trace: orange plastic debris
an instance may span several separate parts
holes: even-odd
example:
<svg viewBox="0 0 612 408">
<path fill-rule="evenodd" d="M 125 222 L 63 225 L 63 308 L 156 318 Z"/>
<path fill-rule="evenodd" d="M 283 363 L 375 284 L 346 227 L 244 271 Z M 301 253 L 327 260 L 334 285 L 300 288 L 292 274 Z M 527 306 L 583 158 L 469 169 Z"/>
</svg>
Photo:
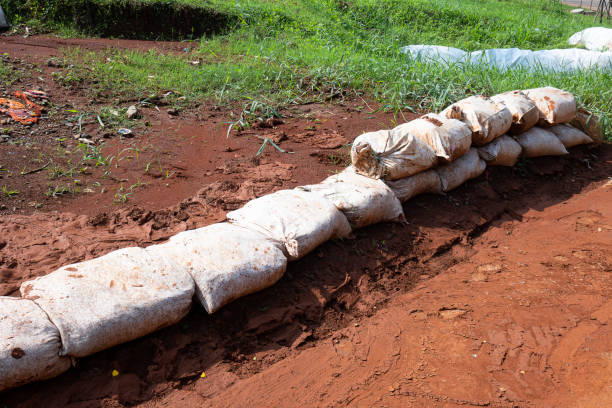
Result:
<svg viewBox="0 0 612 408">
<path fill-rule="evenodd" d="M 30 125 L 38 122 L 38 120 L 42 113 L 43 108 L 28 99 L 28 95 L 38 97 L 42 96 L 36 96 L 29 91 L 27 93 L 16 91 L 13 95 L 17 98 L 22 100 L 26 103 L 6 98 L 0 98 L 0 113 L 4 113 L 7 114 L 17 121 L 24 125 Z M 2 106 L 8 107 L 6 109 Z"/>
</svg>

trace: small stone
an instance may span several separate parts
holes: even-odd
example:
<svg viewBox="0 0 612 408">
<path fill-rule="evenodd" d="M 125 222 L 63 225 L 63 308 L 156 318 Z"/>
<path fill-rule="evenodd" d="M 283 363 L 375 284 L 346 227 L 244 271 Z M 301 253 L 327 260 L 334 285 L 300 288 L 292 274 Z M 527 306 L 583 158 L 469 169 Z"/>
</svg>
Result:
<svg viewBox="0 0 612 408">
<path fill-rule="evenodd" d="M 178 116 L 179 112 L 178 109 L 174 108 L 171 108 L 167 110 L 167 113 L 172 116 Z"/>
<path fill-rule="evenodd" d="M 133 105 L 129 107 L 126 113 L 126 117 L 129 119 L 135 119 L 139 117 L 139 112 L 136 106 L 134 105 Z"/>
</svg>

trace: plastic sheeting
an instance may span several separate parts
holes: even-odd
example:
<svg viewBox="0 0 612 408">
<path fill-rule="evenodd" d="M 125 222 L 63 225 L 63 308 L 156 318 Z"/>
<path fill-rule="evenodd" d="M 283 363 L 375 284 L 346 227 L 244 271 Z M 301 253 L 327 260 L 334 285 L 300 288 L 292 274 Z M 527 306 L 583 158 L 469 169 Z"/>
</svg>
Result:
<svg viewBox="0 0 612 408">
<path fill-rule="evenodd" d="M 504 70 L 520 68 L 532 70 L 563 71 L 570 71 L 593 68 L 612 69 L 612 51 L 603 52 L 573 48 L 534 51 L 515 48 L 479 50 L 469 53 L 460 49 L 449 47 L 433 45 L 409 45 L 400 49 L 411 58 L 427 62 L 435 62 L 447 65 L 458 64 L 484 65 Z"/>
<path fill-rule="evenodd" d="M 612 29 L 603 27 L 592 27 L 573 34 L 568 40 L 569 45 L 583 46 L 589 50 L 600 51 L 612 51 Z"/>
<path fill-rule="evenodd" d="M 6 29 L 9 28 L 8 22 L 7 21 L 6 16 L 1 6 L 0 7 L 0 30 Z"/>
</svg>

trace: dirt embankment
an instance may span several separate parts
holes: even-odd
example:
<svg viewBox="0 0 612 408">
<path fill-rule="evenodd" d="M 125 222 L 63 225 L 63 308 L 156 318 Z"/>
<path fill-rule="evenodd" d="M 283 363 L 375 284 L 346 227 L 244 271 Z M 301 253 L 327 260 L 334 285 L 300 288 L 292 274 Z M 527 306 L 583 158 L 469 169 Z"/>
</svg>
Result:
<svg viewBox="0 0 612 408">
<path fill-rule="evenodd" d="M 276 286 L 234 302 L 210 317 L 198 306 L 178 325 L 78 361 L 75 367 L 60 377 L 0 394 L 0 407 L 242 407 L 275 406 L 283 407 L 476 406 L 506 407 L 553 406 L 609 407 L 612 402 L 612 304 L 612 205 L 612 148 L 606 144 L 597 149 L 575 148 L 570 156 L 523 161 L 514 168 L 489 168 L 483 175 L 445 196 L 423 195 L 404 204 L 408 224 L 382 224 L 356 231 L 354 239 L 328 242 L 303 259 L 290 265 L 284 278 Z M 357 104 L 300 107 L 275 128 L 259 128 L 231 139 L 230 150 L 223 130 L 206 123 L 224 118 L 202 116 L 203 125 L 191 118 L 161 118 L 150 141 L 164 143 L 163 126 L 171 126 L 179 136 L 166 144 L 185 178 L 163 180 L 135 192 L 126 203 L 115 205 L 89 195 L 77 195 L 53 207 L 2 214 L 0 221 L 0 294 L 14 294 L 21 281 L 50 272 L 62 264 L 98 256 L 116 248 L 158 242 L 179 231 L 222 220 L 226 211 L 264 193 L 318 181 L 342 166 L 343 144 L 363 131 L 389 126 L 393 117 L 358 112 Z M 262 142 L 258 135 L 273 138 L 295 154 L 283 154 L 271 149 L 258 159 L 252 158 Z M 173 143 L 183 139 L 208 143 Z"/>
</svg>

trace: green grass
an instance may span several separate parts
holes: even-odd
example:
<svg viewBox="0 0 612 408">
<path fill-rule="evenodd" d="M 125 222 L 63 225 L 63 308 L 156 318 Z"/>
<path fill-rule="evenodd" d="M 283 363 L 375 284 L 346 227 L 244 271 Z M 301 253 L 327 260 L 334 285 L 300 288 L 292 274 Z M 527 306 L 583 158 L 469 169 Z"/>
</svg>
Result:
<svg viewBox="0 0 612 408">
<path fill-rule="evenodd" d="M 599 70 L 569 73 L 528 72 L 519 70 L 506 73 L 485 67 L 448 67 L 410 62 L 398 49 L 409 44 L 431 44 L 452 46 L 468 50 L 502 47 L 537 49 L 568 47 L 567 39 L 571 34 L 592 25 L 592 16 L 568 15 L 566 7 L 544 0 L 339 0 L 178 0 L 174 3 L 211 8 L 237 17 L 229 32 L 202 38 L 196 51 L 176 56 L 156 52 L 112 51 L 93 53 L 76 49 L 66 50 L 65 57 L 72 63 L 77 62 L 77 68 L 65 72 L 64 83 L 68 86 L 86 80 L 94 92 L 119 98 L 134 99 L 171 90 L 187 97 L 187 103 L 210 102 L 221 104 L 256 101 L 274 106 L 318 100 L 329 100 L 357 94 L 376 99 L 387 109 L 439 110 L 451 102 L 475 93 L 493 94 L 509 90 L 551 85 L 573 92 L 581 104 L 602 115 L 608 123 L 612 117 L 612 72 Z M 145 0 L 153 4 L 163 0 Z"/>
</svg>

